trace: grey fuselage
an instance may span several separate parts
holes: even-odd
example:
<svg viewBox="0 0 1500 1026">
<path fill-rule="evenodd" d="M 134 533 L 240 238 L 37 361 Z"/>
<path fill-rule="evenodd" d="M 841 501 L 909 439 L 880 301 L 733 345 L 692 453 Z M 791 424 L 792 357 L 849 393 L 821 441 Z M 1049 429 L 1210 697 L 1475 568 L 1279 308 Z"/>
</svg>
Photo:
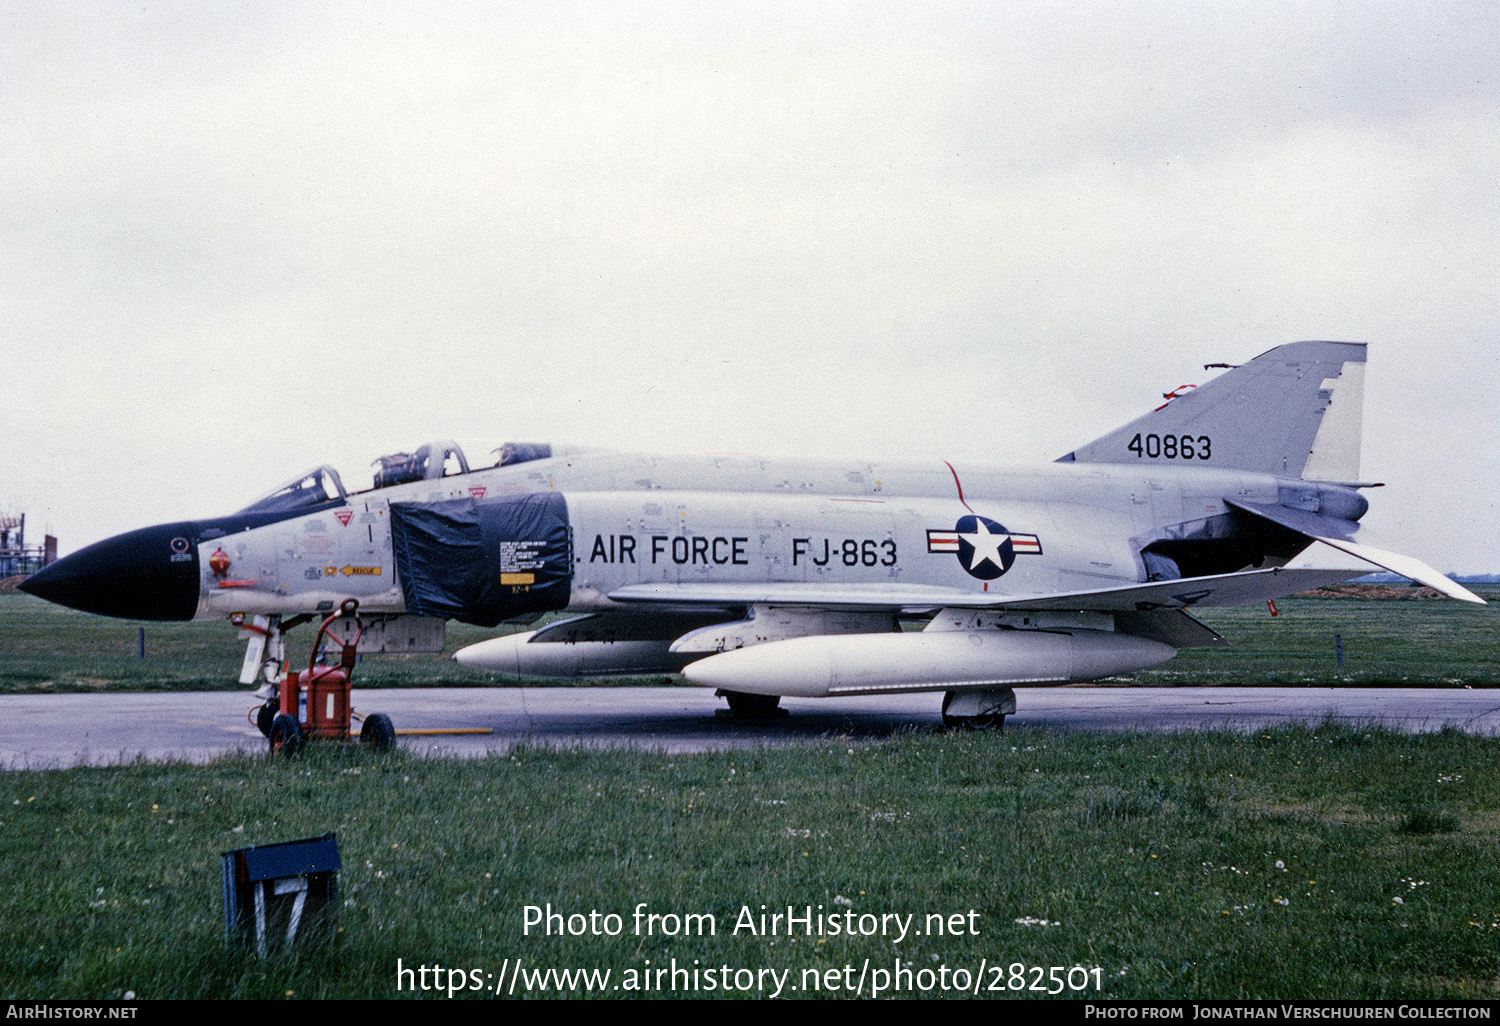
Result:
<svg viewBox="0 0 1500 1026">
<path fill-rule="evenodd" d="M 608 595 L 625 586 L 651 584 L 795 583 L 809 585 L 922 585 L 1020 597 L 1283 564 L 1307 543 L 1238 517 L 1224 500 L 1287 505 L 1357 520 L 1365 502 L 1352 489 L 1246 472 L 1185 467 L 1065 463 L 1014 469 L 939 460 L 895 463 L 762 459 L 738 455 L 656 456 L 586 451 L 363 492 L 274 523 L 197 538 L 200 597 L 194 618 L 214 619 L 236 614 L 285 614 L 326 610 L 353 596 L 366 613 L 407 612 L 392 543 L 390 504 L 493 500 L 545 492 L 564 496 L 572 553 L 566 609 L 591 612 L 619 607 Z M 980 518 L 1012 535 L 1008 561 L 968 567 L 953 536 L 964 517 Z"/>
</svg>

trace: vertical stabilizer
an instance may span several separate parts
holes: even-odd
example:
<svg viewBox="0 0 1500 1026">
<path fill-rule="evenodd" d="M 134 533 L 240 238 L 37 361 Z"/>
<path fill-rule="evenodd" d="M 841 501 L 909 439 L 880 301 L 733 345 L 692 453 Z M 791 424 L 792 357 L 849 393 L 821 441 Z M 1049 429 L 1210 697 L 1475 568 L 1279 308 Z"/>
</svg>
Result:
<svg viewBox="0 0 1500 1026">
<path fill-rule="evenodd" d="M 1122 464 L 1154 464 L 1254 471 L 1285 477 L 1345 482 L 1358 481 L 1365 355 L 1364 343 L 1308 341 L 1279 346 L 1233 369 L 1144 416 L 1064 456 L 1061 461 Z"/>
</svg>

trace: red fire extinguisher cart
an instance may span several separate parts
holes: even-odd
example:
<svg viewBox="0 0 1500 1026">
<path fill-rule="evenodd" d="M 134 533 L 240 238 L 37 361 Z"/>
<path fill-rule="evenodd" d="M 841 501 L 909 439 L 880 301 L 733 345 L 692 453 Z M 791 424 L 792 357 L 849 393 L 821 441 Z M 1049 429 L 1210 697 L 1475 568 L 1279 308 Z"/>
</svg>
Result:
<svg viewBox="0 0 1500 1026">
<path fill-rule="evenodd" d="M 365 627 L 357 614 L 358 601 L 350 597 L 342 603 L 339 610 L 326 618 L 318 629 L 306 672 L 288 671 L 279 686 L 278 712 L 271 723 L 269 733 L 270 749 L 273 754 L 293 755 L 305 741 L 316 739 L 347 742 L 350 738 L 353 713 L 350 702 L 351 680 L 356 663 L 357 647 Z M 390 717 L 378 713 L 363 717 L 359 740 L 380 752 L 394 747 L 395 732 Z M 341 647 L 338 665 L 316 665 L 318 654 L 322 649 L 325 638 Z M 355 632 L 352 638 L 338 637 L 330 628 L 338 620 L 352 620 Z"/>
</svg>

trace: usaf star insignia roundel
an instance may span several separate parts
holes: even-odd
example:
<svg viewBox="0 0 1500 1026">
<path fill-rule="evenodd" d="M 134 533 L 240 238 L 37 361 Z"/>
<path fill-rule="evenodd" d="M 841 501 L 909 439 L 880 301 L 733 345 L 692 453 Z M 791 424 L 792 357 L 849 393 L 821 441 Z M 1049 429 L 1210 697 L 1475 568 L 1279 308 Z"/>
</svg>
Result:
<svg viewBox="0 0 1500 1026">
<path fill-rule="evenodd" d="M 953 531 L 928 530 L 928 552 L 955 552 L 961 566 L 969 575 L 982 580 L 994 580 L 1010 569 L 1018 554 L 1041 554 L 1041 546 L 1037 535 L 1012 533 L 997 522 L 982 516 L 970 514 L 960 517 Z"/>
</svg>

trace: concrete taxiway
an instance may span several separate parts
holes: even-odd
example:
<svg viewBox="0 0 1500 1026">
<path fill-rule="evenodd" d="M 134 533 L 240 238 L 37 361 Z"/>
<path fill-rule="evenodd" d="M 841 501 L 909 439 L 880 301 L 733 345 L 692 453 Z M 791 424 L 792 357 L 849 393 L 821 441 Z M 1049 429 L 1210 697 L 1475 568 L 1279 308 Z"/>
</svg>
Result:
<svg viewBox="0 0 1500 1026">
<path fill-rule="evenodd" d="M 824 738 L 875 739 L 910 730 L 940 728 L 939 694 L 911 694 L 817 700 L 784 699 L 788 718 L 746 723 L 715 714 L 724 704 L 708 690 L 688 687 L 556 687 L 540 688 L 386 689 L 354 692 L 355 709 L 390 714 L 397 728 L 491 727 L 490 735 L 401 737 L 402 748 L 441 755 L 480 756 L 522 742 L 591 747 L 632 747 L 678 753 L 813 742 Z M 1226 688 L 1122 688 L 1073 686 L 1018 690 L 1018 712 L 1006 723 L 1092 730 L 1164 731 L 1224 728 L 1247 731 L 1287 723 L 1315 724 L 1327 718 L 1421 733 L 1449 726 L 1486 735 L 1500 734 L 1500 690 L 1441 690 Z M 229 752 L 264 752 L 267 742 L 246 719 L 254 697 L 242 692 L 0 696 L 0 767 L 11 769 L 113 764 L 135 759 L 204 761 Z"/>
</svg>

